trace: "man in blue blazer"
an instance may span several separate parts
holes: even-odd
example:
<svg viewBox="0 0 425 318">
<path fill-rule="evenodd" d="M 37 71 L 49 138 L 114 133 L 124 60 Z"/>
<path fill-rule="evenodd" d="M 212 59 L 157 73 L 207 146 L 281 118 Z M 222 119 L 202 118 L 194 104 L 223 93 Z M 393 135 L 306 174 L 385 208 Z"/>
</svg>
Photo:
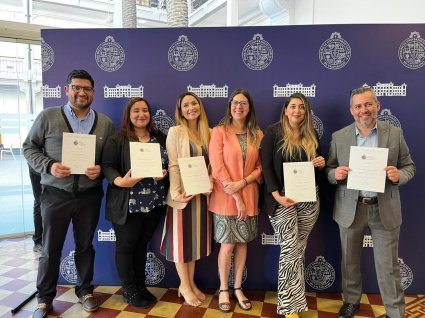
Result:
<svg viewBox="0 0 425 318">
<path fill-rule="evenodd" d="M 399 188 L 410 180 L 414 175 L 416 169 L 411 157 L 401 129 L 376 120 L 380 104 L 373 89 L 369 87 L 362 87 L 352 91 L 350 99 L 350 110 L 355 122 L 333 134 L 327 164 L 326 171 L 329 182 L 337 186 L 335 197 L 333 217 L 339 226 L 341 242 L 342 256 L 341 268 L 342 272 L 342 286 L 344 298 L 344 303 L 339 312 L 339 318 L 351 318 L 359 308 L 360 299 L 362 294 L 362 279 L 360 269 L 360 260 L 364 231 L 368 226 L 372 235 L 375 264 L 380 292 L 385 306 L 387 317 L 396 318 L 403 318 L 405 311 L 404 293 L 401 285 L 400 270 L 398 260 L 398 246 L 401 221 L 402 221 Z M 349 166 L 350 146 L 389 148 L 384 193 L 347 189 L 347 177 L 350 170 Z"/>
</svg>

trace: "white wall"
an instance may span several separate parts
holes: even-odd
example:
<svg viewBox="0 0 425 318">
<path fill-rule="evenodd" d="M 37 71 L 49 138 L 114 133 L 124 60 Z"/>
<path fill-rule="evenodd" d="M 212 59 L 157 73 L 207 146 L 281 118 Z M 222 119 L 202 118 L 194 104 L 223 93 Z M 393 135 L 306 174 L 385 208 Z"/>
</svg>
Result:
<svg viewBox="0 0 425 318">
<path fill-rule="evenodd" d="M 425 23 L 425 0 L 328 0 L 291 0 L 293 5 L 291 19 L 291 24 L 297 25 L 304 24 L 351 24 L 404 23 Z"/>
</svg>

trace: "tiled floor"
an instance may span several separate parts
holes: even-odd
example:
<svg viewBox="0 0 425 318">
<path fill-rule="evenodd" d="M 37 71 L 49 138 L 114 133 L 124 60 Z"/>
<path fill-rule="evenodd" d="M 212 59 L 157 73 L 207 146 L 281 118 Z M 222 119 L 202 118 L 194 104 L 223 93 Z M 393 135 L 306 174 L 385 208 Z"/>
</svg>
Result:
<svg viewBox="0 0 425 318">
<path fill-rule="evenodd" d="M 270 291 L 246 291 L 246 295 L 252 300 L 253 307 L 251 311 L 242 311 L 232 299 L 232 313 L 222 313 L 216 309 L 218 300 L 217 290 L 204 290 L 208 297 L 202 306 L 195 308 L 184 304 L 183 298 L 178 298 L 176 289 L 154 288 L 149 288 L 157 297 L 159 301 L 152 308 L 141 310 L 135 309 L 122 302 L 121 287 L 113 286 L 99 286 L 95 289 L 95 293 L 101 305 L 98 311 L 91 314 L 84 312 L 75 295 L 72 286 L 59 286 L 57 296 L 53 304 L 55 308 L 48 317 L 60 317 L 69 318 L 73 317 L 128 318 L 180 317 L 185 318 L 235 318 L 278 317 L 276 313 L 276 292 Z M 11 313 L 11 309 L 34 292 L 38 254 L 32 252 L 32 240 L 28 238 L 0 240 L 0 318 L 7 317 L 31 317 L 32 311 L 37 304 L 34 298 L 13 316 Z M 337 317 L 337 312 L 342 303 L 341 294 L 317 293 L 308 293 L 307 297 L 310 310 L 300 315 L 304 318 L 332 318 Z M 385 313 L 380 296 L 371 294 L 362 296 L 361 308 L 356 317 L 384 317 Z M 407 311 L 406 317 L 425 318 L 425 295 L 406 295 Z"/>
</svg>

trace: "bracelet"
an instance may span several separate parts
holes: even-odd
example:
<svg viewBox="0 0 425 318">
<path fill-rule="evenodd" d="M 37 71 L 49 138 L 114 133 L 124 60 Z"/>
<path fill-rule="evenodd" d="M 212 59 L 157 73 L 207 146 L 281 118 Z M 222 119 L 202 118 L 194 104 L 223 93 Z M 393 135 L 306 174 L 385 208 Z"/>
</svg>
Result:
<svg viewBox="0 0 425 318">
<path fill-rule="evenodd" d="M 243 179 L 245 183 L 245 186 L 249 185 L 248 184 L 247 180 L 244 178 Z"/>
</svg>

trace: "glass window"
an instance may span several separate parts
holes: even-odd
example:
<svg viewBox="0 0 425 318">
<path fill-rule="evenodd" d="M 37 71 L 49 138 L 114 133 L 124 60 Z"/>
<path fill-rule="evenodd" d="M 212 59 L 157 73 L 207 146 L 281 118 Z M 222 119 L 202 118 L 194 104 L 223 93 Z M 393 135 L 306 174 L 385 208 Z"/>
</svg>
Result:
<svg viewBox="0 0 425 318">
<path fill-rule="evenodd" d="M 28 166 L 22 152 L 22 144 L 25 139 L 35 117 L 42 110 L 41 49 L 40 45 L 34 45 L 0 41 L 0 153 L 0 220 L 0 237 L 17 235 L 34 231 L 33 216 L 33 196 L 29 178 Z"/>
</svg>

